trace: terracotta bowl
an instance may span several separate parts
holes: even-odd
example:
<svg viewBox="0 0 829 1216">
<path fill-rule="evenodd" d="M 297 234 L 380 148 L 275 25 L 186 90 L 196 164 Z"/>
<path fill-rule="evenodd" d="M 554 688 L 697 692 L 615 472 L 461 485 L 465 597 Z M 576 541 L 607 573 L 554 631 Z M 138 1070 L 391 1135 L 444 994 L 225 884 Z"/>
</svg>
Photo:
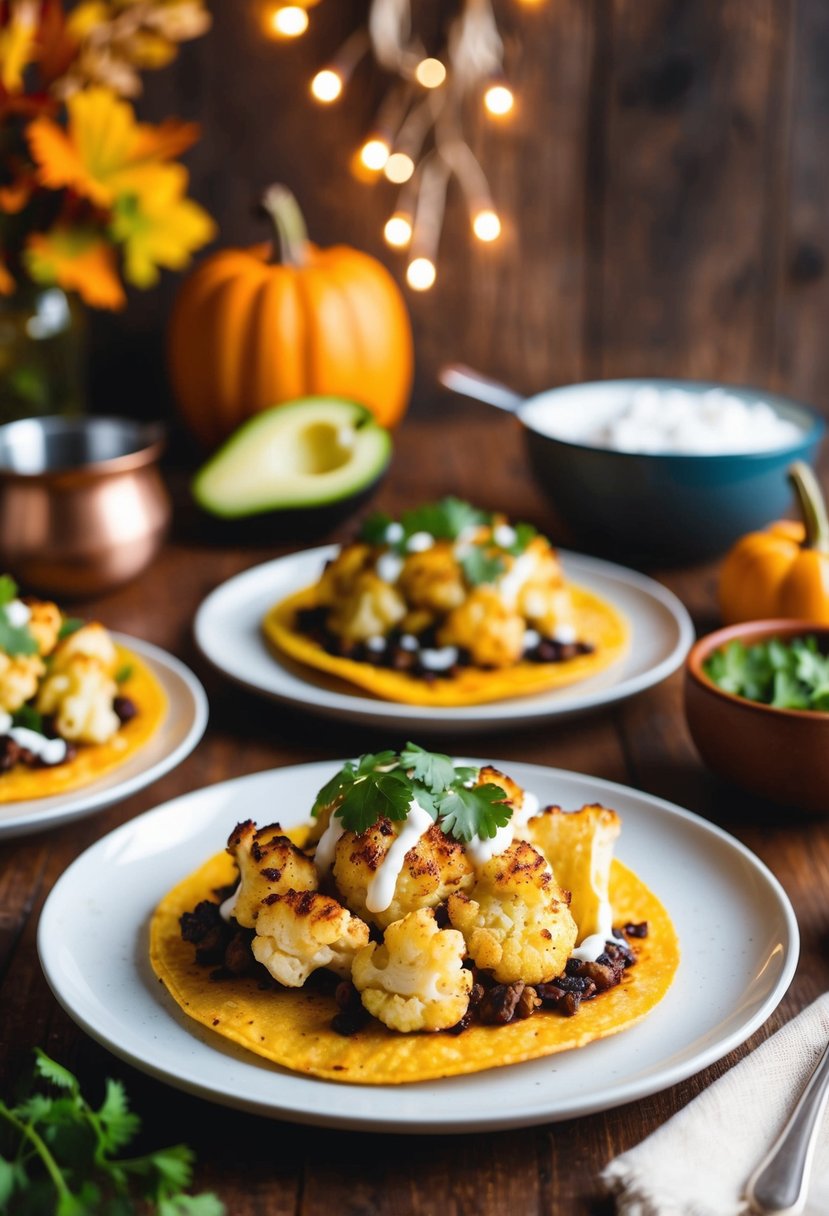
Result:
<svg viewBox="0 0 829 1216">
<path fill-rule="evenodd" d="M 721 776 L 753 794 L 776 803 L 822 814 L 829 814 L 829 712 L 780 709 L 747 700 L 718 688 L 703 671 L 702 664 L 714 652 L 737 638 L 748 645 L 775 637 L 786 638 L 814 634 L 821 649 L 829 652 L 829 627 L 798 620 L 762 620 L 742 623 L 715 631 L 699 640 L 691 650 L 686 665 L 685 700 L 687 720 L 694 743 L 707 765 Z"/>
</svg>

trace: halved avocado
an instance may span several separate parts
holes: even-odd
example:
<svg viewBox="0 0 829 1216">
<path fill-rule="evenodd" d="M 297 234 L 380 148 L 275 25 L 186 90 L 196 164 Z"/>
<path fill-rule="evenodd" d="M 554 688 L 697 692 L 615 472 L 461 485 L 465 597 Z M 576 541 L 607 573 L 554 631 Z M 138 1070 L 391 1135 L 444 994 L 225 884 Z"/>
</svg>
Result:
<svg viewBox="0 0 829 1216">
<path fill-rule="evenodd" d="M 385 471 L 392 456 L 391 434 L 377 424 L 369 410 L 353 401 L 323 396 L 305 398 L 261 412 L 242 425 L 197 473 L 191 489 L 198 504 L 210 513 L 230 520 L 268 513 L 341 504 L 365 495 Z"/>
</svg>

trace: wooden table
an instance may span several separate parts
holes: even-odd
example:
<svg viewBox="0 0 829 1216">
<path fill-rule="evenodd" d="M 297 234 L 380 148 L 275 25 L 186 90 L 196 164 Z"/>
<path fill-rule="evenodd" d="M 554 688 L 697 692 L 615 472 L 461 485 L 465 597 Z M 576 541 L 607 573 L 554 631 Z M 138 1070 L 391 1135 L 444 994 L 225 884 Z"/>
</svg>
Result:
<svg viewBox="0 0 829 1216">
<path fill-rule="evenodd" d="M 603 1114 L 547 1126 L 487 1135 L 399 1137 L 318 1130 L 247 1116 L 192 1098 L 129 1069 L 77 1029 L 51 996 L 37 962 L 35 940 L 39 910 L 55 881 L 74 858 L 101 835 L 158 803 L 200 786 L 271 767 L 344 756 L 404 741 L 368 728 L 354 728 L 303 716 L 242 692 L 214 676 L 194 649 L 190 622 L 202 597 L 226 578 L 282 551 L 272 547 L 220 547 L 201 540 L 184 505 L 168 546 L 145 576 L 114 595 L 77 606 L 77 611 L 162 646 L 192 666 L 206 684 L 211 704 L 211 722 L 202 744 L 175 772 L 118 806 L 77 823 L 0 846 L 0 1075 L 3 1092 L 29 1066 L 32 1047 L 40 1045 L 78 1073 L 94 1095 L 107 1075 L 124 1077 L 153 1147 L 186 1139 L 198 1152 L 197 1187 L 217 1190 L 232 1216 L 299 1214 L 303 1216 L 517 1216 L 610 1212 L 596 1175 L 609 1158 L 640 1141 L 739 1058 L 829 986 L 829 903 L 825 895 L 829 858 L 829 823 L 794 819 L 732 792 L 702 768 L 684 726 L 681 674 L 632 701 L 577 722 L 464 739 L 465 752 L 558 766 L 629 784 L 687 807 L 735 833 L 771 867 L 793 900 L 803 936 L 802 960 L 790 991 L 767 1025 L 734 1055 L 666 1092 Z M 498 508 L 557 533 L 549 508 L 528 475 L 519 434 L 512 420 L 454 403 L 438 416 L 412 418 L 402 430 L 393 471 L 376 502 L 391 511 L 449 491 Z M 683 598 L 701 631 L 715 626 L 715 568 L 705 567 L 665 574 L 662 580 Z"/>
</svg>

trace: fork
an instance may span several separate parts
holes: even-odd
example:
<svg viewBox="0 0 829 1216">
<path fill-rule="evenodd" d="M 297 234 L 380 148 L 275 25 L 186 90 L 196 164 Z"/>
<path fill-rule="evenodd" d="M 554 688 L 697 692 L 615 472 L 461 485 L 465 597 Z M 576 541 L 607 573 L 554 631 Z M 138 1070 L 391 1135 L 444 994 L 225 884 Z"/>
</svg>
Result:
<svg viewBox="0 0 829 1216">
<path fill-rule="evenodd" d="M 829 1096 L 829 1044 L 827 1044 L 788 1121 L 767 1155 L 761 1161 L 746 1184 L 745 1195 L 751 1211 L 762 1216 L 796 1216 L 804 1210 L 817 1135 Z"/>
</svg>

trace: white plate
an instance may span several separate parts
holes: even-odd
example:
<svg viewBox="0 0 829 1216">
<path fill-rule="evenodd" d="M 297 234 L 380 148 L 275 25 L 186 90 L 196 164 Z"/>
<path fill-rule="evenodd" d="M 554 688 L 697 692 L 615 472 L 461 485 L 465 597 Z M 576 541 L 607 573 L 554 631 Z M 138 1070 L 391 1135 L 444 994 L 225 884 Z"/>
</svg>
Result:
<svg viewBox="0 0 829 1216">
<path fill-rule="evenodd" d="M 571 686 L 513 700 L 474 706 L 437 709 L 386 702 L 324 673 L 316 672 L 286 657 L 277 658 L 263 640 L 261 621 L 270 606 L 318 579 L 326 561 L 337 552 L 337 546 L 327 546 L 277 559 L 250 569 L 222 584 L 204 600 L 195 617 L 195 640 L 206 658 L 221 672 L 247 688 L 323 716 L 401 729 L 459 733 L 502 729 L 548 718 L 573 716 L 631 696 L 665 679 L 682 664 L 695 637 L 690 617 L 681 602 L 662 585 L 638 573 L 601 560 L 565 552 L 560 553 L 566 577 L 607 600 L 623 613 L 633 630 L 629 655 L 603 672 Z"/>
<path fill-rule="evenodd" d="M 673 988 L 643 1023 L 607 1040 L 549 1058 L 442 1081 L 378 1087 L 333 1083 L 296 1075 L 240 1049 L 183 1015 L 152 973 L 147 957 L 148 922 L 154 906 L 175 883 L 221 847 L 238 818 L 272 822 L 276 805 L 283 825 L 302 821 L 316 791 L 336 768 L 333 761 L 256 774 L 196 791 L 134 819 L 92 846 L 63 874 L 46 902 L 38 930 L 38 948 L 45 975 L 60 1003 L 88 1033 L 135 1066 L 192 1093 L 235 1107 L 312 1124 L 390 1131 L 469 1131 L 527 1125 L 596 1112 L 659 1091 L 693 1074 L 742 1043 L 774 1010 L 790 983 L 798 958 L 798 928 L 790 903 L 776 879 L 742 844 L 694 814 L 622 786 L 565 771 L 511 763 L 504 769 L 542 800 L 573 808 L 597 799 L 617 808 L 624 819 L 619 853 L 667 905 L 680 937 L 683 958 Z"/>
<path fill-rule="evenodd" d="M 206 694 L 199 681 L 184 664 L 156 646 L 122 634 L 112 633 L 116 642 L 138 655 L 161 683 L 168 700 L 167 716 L 156 734 L 124 764 L 78 790 L 37 799 L 0 804 L 0 838 L 41 831 L 60 823 L 90 814 L 128 797 L 173 769 L 192 751 L 204 733 L 208 714 Z"/>
</svg>

